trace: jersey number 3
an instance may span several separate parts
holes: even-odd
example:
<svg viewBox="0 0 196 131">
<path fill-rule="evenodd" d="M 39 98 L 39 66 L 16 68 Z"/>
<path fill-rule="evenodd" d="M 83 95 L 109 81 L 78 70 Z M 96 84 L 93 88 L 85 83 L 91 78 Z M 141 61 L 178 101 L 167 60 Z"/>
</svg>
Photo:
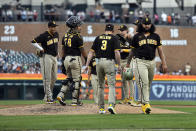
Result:
<svg viewBox="0 0 196 131">
<path fill-rule="evenodd" d="M 107 42 L 108 41 L 104 40 L 102 42 L 101 50 L 106 50 L 107 46 Z"/>
</svg>

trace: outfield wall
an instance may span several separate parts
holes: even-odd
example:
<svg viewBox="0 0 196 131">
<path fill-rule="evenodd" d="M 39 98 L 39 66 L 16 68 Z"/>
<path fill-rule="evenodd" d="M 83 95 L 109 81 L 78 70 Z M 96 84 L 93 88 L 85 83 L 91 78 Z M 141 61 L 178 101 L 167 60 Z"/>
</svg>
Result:
<svg viewBox="0 0 196 131">
<path fill-rule="evenodd" d="M 195 43 L 196 39 L 195 35 L 196 33 L 196 29 L 194 28 L 187 27 L 165 26 L 158 26 L 157 29 L 157 33 L 159 33 L 163 41 L 162 41 L 164 46 L 163 47 L 168 65 L 168 68 L 169 72 L 181 70 L 184 70 L 184 66 L 188 61 L 192 66 L 192 73 L 196 75 L 196 60 L 195 62 L 196 54 L 196 45 Z M 1 23 L 0 26 L 0 48 L 5 49 L 10 49 L 18 51 L 22 51 L 27 53 L 31 52 L 35 52 L 35 50 L 30 43 L 30 42 L 33 38 L 46 30 L 47 30 L 47 23 L 19 23 L 15 24 L 13 23 Z M 105 24 L 99 24 L 87 23 L 82 26 L 82 34 L 85 44 L 85 48 L 88 52 L 92 44 L 93 39 L 94 40 L 96 36 L 103 33 L 104 31 Z M 67 29 L 64 23 L 56 23 L 59 24 L 59 25 L 57 29 L 60 35 L 60 40 L 61 40 L 64 33 Z M 135 26 L 133 25 L 128 25 L 130 33 L 132 36 L 135 32 Z M 119 25 L 115 24 L 115 34 L 116 32 L 117 34 Z M 59 47 L 59 51 L 61 55 L 61 47 Z M 161 59 L 157 59 L 158 61 Z M 61 43 L 60 41 L 59 44 Z"/>
<path fill-rule="evenodd" d="M 182 76 L 162 75 L 155 75 L 154 80 L 151 87 L 150 98 L 152 100 L 196 100 L 196 76 Z M 0 77 L 0 99 L 43 99 L 44 95 L 43 85 L 42 80 L 42 78 L 40 74 L 1 74 Z M 121 79 L 120 75 L 116 75 L 116 99 L 119 100 L 123 98 L 124 97 L 123 90 L 121 87 L 122 86 Z M 55 85 L 54 92 L 54 98 L 56 98 L 56 96 L 60 90 L 61 86 L 61 81 L 65 79 L 67 77 L 66 76 L 62 74 L 58 74 L 58 79 Z M 87 92 L 86 81 L 87 83 L 87 74 L 83 74 L 82 77 L 83 78 L 81 84 L 82 85 L 81 92 L 81 98 L 83 99 L 85 96 Z M 107 99 L 109 90 L 107 85 L 104 86 L 106 86 L 105 91 L 105 99 Z M 90 89 L 90 99 L 93 99 L 93 90 L 91 86 Z M 68 92 L 66 96 L 67 100 L 71 98 L 71 93 Z M 137 92 L 134 97 L 137 99 L 138 97 Z M 137 91 L 137 87 L 135 85 L 136 93 Z"/>
</svg>

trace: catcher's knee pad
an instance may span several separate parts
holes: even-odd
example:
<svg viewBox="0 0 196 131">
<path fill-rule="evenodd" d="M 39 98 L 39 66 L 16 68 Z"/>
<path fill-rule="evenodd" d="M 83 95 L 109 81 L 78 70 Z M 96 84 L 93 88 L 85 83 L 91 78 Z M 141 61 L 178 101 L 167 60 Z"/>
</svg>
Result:
<svg viewBox="0 0 196 131">
<path fill-rule="evenodd" d="M 75 83 L 72 78 L 68 78 L 62 81 L 63 88 L 64 87 L 69 87 L 70 91 L 72 91 L 72 93 L 75 88 Z"/>
<path fill-rule="evenodd" d="M 73 82 L 73 79 L 72 78 L 68 78 L 62 81 L 62 85 L 64 85 L 67 86 L 65 85 L 69 86 L 69 84 Z"/>
</svg>

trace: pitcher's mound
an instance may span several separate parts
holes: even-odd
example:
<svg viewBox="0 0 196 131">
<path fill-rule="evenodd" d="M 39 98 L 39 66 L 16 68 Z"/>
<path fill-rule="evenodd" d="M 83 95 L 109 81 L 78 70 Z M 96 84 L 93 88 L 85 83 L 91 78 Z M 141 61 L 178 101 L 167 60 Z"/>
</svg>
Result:
<svg viewBox="0 0 196 131">
<path fill-rule="evenodd" d="M 19 107 L 13 107 L 2 109 L 0 109 L 0 115 L 48 115 L 67 114 L 71 114 L 69 115 L 76 114 L 98 114 L 99 108 L 98 110 L 98 106 L 95 104 L 84 104 L 81 106 L 62 106 L 58 103 L 53 103 L 55 104 L 45 104 L 31 105 Z M 141 107 L 135 107 L 128 105 L 121 104 L 117 104 L 115 107 L 117 114 L 142 114 Z M 151 114 L 171 114 L 184 113 L 186 112 L 174 111 L 165 109 L 153 108 L 153 105 L 152 108 Z M 107 105 L 108 107 L 107 103 L 105 107 L 106 111 L 106 114 L 110 114 L 107 110 Z"/>
</svg>

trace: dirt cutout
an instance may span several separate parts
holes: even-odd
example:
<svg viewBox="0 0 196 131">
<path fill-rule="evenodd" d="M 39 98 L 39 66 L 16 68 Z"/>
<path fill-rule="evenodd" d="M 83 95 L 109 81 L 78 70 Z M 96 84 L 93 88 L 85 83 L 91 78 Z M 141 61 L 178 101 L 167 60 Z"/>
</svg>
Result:
<svg viewBox="0 0 196 131">
<path fill-rule="evenodd" d="M 7 106 L 7 108 L 1 109 L 0 110 L 0 115 L 10 116 L 15 115 L 55 115 L 64 114 L 68 115 L 79 114 L 98 114 L 99 112 L 98 106 L 95 104 L 85 104 L 81 106 L 62 106 L 58 103 L 53 103 L 55 104 L 43 104 L 23 106 L 14 106 L 16 107 L 10 106 L 12 107 Z M 135 107 L 128 105 L 121 104 L 117 104 L 115 108 L 117 114 L 142 114 L 141 107 Z M 176 111 L 164 109 L 154 108 L 152 107 L 151 115 L 152 114 L 171 114 L 186 113 L 184 112 Z M 106 110 L 106 114 L 110 114 L 107 110 Z M 108 105 L 106 103 L 106 109 Z"/>
</svg>

